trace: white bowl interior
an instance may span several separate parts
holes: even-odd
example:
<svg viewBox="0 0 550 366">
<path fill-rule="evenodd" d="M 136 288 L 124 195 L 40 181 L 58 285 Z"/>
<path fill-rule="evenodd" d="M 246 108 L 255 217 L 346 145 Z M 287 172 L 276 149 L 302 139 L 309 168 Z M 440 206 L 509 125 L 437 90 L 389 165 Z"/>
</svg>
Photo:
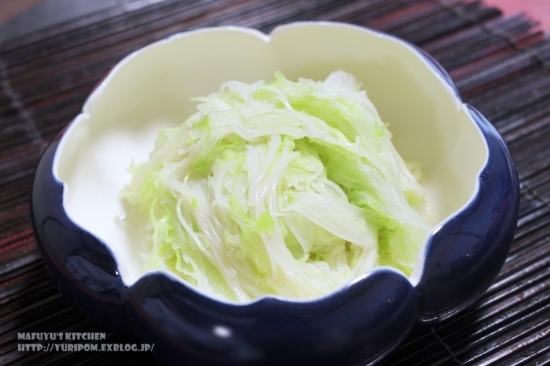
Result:
<svg viewBox="0 0 550 366">
<path fill-rule="evenodd" d="M 256 31 L 242 28 L 217 28 L 184 33 L 153 44 L 129 56 L 119 63 L 88 99 L 81 113 L 66 131 L 55 157 L 54 173 L 65 185 L 64 206 L 71 219 L 109 245 L 119 265 L 120 274 L 127 285 L 133 284 L 144 272 L 141 259 L 137 253 L 144 244 L 143 236 L 139 234 L 140 223 L 126 218 L 120 192 L 130 179 L 127 169 L 132 160 L 145 161 L 160 127 L 178 125 L 196 110 L 190 99 L 217 91 L 222 83 L 231 80 L 250 82 L 272 79 L 276 69 L 293 81 L 300 77 L 323 80 L 333 71 L 341 69 L 351 73 L 360 81 L 385 122 L 389 123 L 395 146 L 405 160 L 419 162 L 423 171 L 422 185 L 427 189 L 430 221 L 436 227 L 472 199 L 477 190 L 477 177 L 487 158 L 487 148 L 479 130 L 454 92 L 412 47 L 396 39 L 358 27 L 331 23 L 298 23 L 280 27 L 268 36 Z M 416 268 L 414 277 L 422 270 Z M 418 266 L 422 266 L 421 255 Z"/>
</svg>

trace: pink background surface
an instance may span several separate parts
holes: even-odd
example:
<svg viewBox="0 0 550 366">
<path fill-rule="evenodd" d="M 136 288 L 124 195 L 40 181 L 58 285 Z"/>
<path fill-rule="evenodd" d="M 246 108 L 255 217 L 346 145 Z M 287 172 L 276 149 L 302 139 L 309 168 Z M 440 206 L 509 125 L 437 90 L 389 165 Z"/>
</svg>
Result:
<svg viewBox="0 0 550 366">
<path fill-rule="evenodd" d="M 533 20 L 537 20 L 541 25 L 546 34 L 550 29 L 550 0 L 483 0 L 487 4 L 501 9 L 506 16 L 522 12 L 528 14 Z"/>
</svg>

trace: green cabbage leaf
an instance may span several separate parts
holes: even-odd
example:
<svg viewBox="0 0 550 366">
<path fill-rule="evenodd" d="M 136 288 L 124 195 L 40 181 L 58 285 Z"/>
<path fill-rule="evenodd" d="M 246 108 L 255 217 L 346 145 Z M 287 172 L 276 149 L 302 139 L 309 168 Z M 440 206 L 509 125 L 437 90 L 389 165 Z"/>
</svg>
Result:
<svg viewBox="0 0 550 366">
<path fill-rule="evenodd" d="M 390 132 L 354 77 L 343 71 L 337 71 L 321 82 L 305 79 L 293 82 L 276 72 L 274 81 L 249 84 L 233 81 L 225 83 L 217 93 L 196 99 L 198 112 L 187 119 L 181 126 L 160 131 L 148 161 L 131 165 L 132 180 L 122 193 L 132 209 L 147 215 L 146 236 L 150 246 L 142 254 L 148 270 L 168 270 L 210 296 L 237 302 L 246 302 L 265 295 L 296 299 L 316 298 L 336 290 L 377 266 L 391 266 L 409 276 L 430 228 L 424 218 L 425 192 L 392 144 Z"/>
</svg>

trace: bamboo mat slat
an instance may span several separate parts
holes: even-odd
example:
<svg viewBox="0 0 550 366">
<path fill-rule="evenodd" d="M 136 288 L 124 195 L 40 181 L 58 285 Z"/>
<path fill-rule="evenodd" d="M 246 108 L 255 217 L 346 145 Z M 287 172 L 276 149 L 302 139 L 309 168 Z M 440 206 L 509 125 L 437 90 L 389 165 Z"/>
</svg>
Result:
<svg viewBox="0 0 550 366">
<path fill-rule="evenodd" d="M 0 364 L 26 365 L 39 364 L 160 364 L 152 355 L 139 353 L 17 352 L 17 332 L 97 332 L 102 330 L 80 315 L 58 292 L 41 262 L 32 233 L 29 214 L 29 197 L 35 167 L 48 142 L 78 113 L 86 97 L 96 84 L 115 63 L 130 52 L 176 32 L 208 26 L 235 25 L 253 27 L 268 33 L 276 25 L 301 20 L 321 20 L 347 22 L 388 32 L 418 45 L 435 57 L 448 70 L 466 101 L 481 111 L 498 129 L 507 143 L 517 165 L 521 183 L 520 217 L 514 243 L 499 277 L 483 297 L 464 312 L 432 328 L 416 328 L 405 343 L 380 364 L 405 366 L 466 365 L 550 365 L 550 41 L 544 39 L 535 22 L 524 15 L 503 18 L 499 10 L 471 0 L 314 0 L 194 0 L 186 1 L 167 0 L 134 9 L 124 6 L 103 11 L 0 44 Z M 135 343 L 135 338 L 107 332 L 109 343 Z"/>
</svg>

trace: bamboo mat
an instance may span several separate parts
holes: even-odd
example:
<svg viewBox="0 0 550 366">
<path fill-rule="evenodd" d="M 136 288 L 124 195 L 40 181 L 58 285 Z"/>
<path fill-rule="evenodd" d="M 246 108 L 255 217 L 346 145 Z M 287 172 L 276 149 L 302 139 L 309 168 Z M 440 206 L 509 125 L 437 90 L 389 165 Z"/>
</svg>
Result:
<svg viewBox="0 0 550 366">
<path fill-rule="evenodd" d="M 0 364 L 159 364 L 151 354 L 104 352 L 17 352 L 17 332 L 103 332 L 77 312 L 58 292 L 41 262 L 32 233 L 29 214 L 29 196 L 35 167 L 48 142 L 78 113 L 86 97 L 101 77 L 119 60 L 131 51 L 176 32 L 207 26 L 224 25 L 250 26 L 268 32 L 276 25 L 299 20 L 325 20 L 347 22 L 385 31 L 415 43 L 433 55 L 449 71 L 465 100 L 481 111 L 498 129 L 506 141 L 516 162 L 521 182 L 521 210 L 516 238 L 502 272 L 487 293 L 467 311 L 433 328 L 415 330 L 408 340 L 385 361 L 382 365 L 550 365 L 550 42 L 544 40 L 536 25 L 524 16 L 503 18 L 497 9 L 487 7 L 477 1 L 415 0 L 314 0 L 201 0 L 179 1 L 166 0 L 152 5 L 114 8 L 79 19 L 0 45 Z M 108 343 L 136 343 L 135 339 L 107 332 Z"/>
</svg>

